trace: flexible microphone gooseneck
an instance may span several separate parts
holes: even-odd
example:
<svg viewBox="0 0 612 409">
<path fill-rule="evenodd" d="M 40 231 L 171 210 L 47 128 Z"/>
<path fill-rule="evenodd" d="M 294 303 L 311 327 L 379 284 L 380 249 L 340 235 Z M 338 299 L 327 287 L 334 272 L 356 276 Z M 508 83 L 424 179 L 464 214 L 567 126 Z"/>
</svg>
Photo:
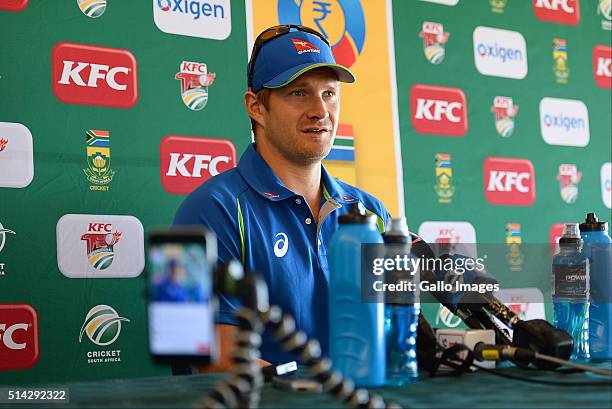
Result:
<svg viewBox="0 0 612 409">
<path fill-rule="evenodd" d="M 522 320 L 500 300 L 490 292 L 463 294 L 451 293 L 444 291 L 430 291 L 434 298 L 456 315 L 471 329 L 493 329 L 496 335 L 496 343 L 529 349 L 536 353 L 544 354 L 565 360 L 569 359 L 573 346 L 573 340 L 570 334 L 553 326 L 545 320 L 540 319 L 530 320 Z M 417 257 L 431 260 L 451 258 L 470 258 L 459 254 L 436 256 L 430 245 L 417 235 L 411 233 L 412 239 L 412 253 Z M 438 269 L 425 269 L 421 268 L 421 280 L 430 283 L 443 282 L 447 279 L 449 272 Z M 475 283 L 487 283 L 496 282 L 493 276 L 483 270 L 474 270 L 470 276 L 470 280 Z M 534 364 L 538 367 L 544 369 L 554 369 L 560 366 L 558 362 L 542 359 L 535 359 Z M 508 330 L 494 322 L 492 316 L 496 318 L 508 328 L 514 331 L 511 339 Z M 525 366 L 523 362 L 515 361 L 518 366 Z M 421 265 L 427 266 L 431 263 L 422 263 Z"/>
</svg>

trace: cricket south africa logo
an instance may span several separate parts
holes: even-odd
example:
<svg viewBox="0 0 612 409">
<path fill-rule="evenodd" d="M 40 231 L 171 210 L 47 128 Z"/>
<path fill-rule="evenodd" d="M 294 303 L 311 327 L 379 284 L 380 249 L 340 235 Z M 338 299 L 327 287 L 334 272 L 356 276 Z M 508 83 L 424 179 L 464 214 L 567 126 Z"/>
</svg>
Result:
<svg viewBox="0 0 612 409">
<path fill-rule="evenodd" d="M 8 140 L 4 139 L 0 139 L 0 152 L 4 151 L 8 143 Z"/>
<path fill-rule="evenodd" d="M 122 322 L 130 322 L 130 320 L 120 316 L 115 309 L 107 305 L 99 305 L 92 308 L 87 314 L 79 335 L 79 343 L 81 343 L 85 334 L 91 342 L 99 346 L 106 346 L 114 343 L 121 334 Z"/>
<path fill-rule="evenodd" d="M 106 9 L 107 1 L 105 0 L 77 0 L 77 4 L 85 16 L 92 18 L 97 18 L 103 15 Z"/>
<path fill-rule="evenodd" d="M 15 235 L 16 233 L 13 231 L 4 227 L 0 221 L 0 251 L 1 253 L 6 243 L 6 236 L 7 234 L 11 234 Z"/>
<path fill-rule="evenodd" d="M 208 87 L 213 84 L 216 74 L 208 72 L 206 64 L 202 63 L 183 61 L 180 66 L 180 70 L 175 76 L 176 79 L 181 81 L 181 94 L 184 104 L 190 109 L 194 111 L 200 111 L 207 105 L 208 99 Z"/>
<path fill-rule="evenodd" d="M 518 223 L 507 223 L 505 228 L 506 232 L 506 241 L 507 249 L 505 257 L 511 271 L 522 271 L 522 267 L 524 259 L 524 256 L 521 252 L 521 246 L 522 242 L 521 233 L 521 225 Z"/>
<path fill-rule="evenodd" d="M 578 185 L 582 176 L 581 172 L 578 172 L 576 164 L 560 164 L 557 179 L 560 184 L 560 193 L 564 203 L 571 204 L 575 203 L 578 197 Z"/>
<path fill-rule="evenodd" d="M 279 24 L 300 24 L 317 30 L 327 39 L 331 47 L 336 62 L 350 68 L 356 61 L 358 56 L 362 53 L 366 37 L 366 24 L 364 14 L 360 0 L 328 0 L 324 1 L 314 0 L 278 0 L 277 12 Z"/>
<path fill-rule="evenodd" d="M 431 22 L 424 22 L 422 26 L 422 30 L 419 35 L 419 37 L 423 38 L 423 46 L 425 55 L 428 61 L 436 65 L 443 62 L 445 55 L 445 45 L 447 42 L 450 34 L 445 32 L 442 24 Z"/>
<path fill-rule="evenodd" d="M 491 8 L 491 12 L 498 13 L 503 13 L 507 4 L 507 0 L 489 0 L 489 1 Z"/>
<path fill-rule="evenodd" d="M 111 169 L 110 138 L 109 131 L 97 130 L 87 130 L 85 133 L 87 161 L 88 168 L 83 170 L 89 182 L 93 184 L 89 190 L 97 190 L 108 191 L 110 186 L 105 186 L 111 182 L 116 172 Z"/>
<path fill-rule="evenodd" d="M 494 114 L 495 118 L 495 127 L 498 134 L 505 138 L 510 137 L 513 133 L 515 128 L 514 119 L 518 112 L 519 107 L 513 103 L 513 98 L 502 96 L 496 96 L 491 110 Z"/>
<path fill-rule="evenodd" d="M 570 69 L 568 67 L 568 60 L 567 43 L 565 39 L 554 38 L 553 43 L 553 70 L 555 74 L 557 84 L 567 84 L 570 73 Z"/>
<path fill-rule="evenodd" d="M 86 241 L 87 245 L 87 250 L 88 264 L 97 270 L 104 270 L 110 267 L 114 259 L 114 246 L 121 240 L 121 232 L 115 231 L 113 233 L 111 224 L 94 223 L 89 223 L 87 233 L 82 235 L 81 240 Z"/>
<path fill-rule="evenodd" d="M 451 203 L 455 188 L 452 183 L 453 171 L 450 154 L 445 154 L 439 153 L 435 155 L 435 168 L 436 184 L 434 189 L 438 197 L 438 203 Z"/>
</svg>

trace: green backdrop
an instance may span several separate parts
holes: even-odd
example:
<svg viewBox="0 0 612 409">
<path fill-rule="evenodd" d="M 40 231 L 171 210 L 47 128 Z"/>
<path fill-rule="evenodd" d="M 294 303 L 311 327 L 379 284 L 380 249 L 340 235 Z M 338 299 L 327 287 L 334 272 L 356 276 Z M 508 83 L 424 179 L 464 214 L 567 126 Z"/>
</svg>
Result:
<svg viewBox="0 0 612 409">
<path fill-rule="evenodd" d="M 167 134 L 226 139 L 233 143 L 239 157 L 250 141 L 250 126 L 242 104 L 247 56 L 247 17 L 244 0 L 231 0 L 231 35 L 222 41 L 164 33 L 155 26 L 150 0 L 110 1 L 103 15 L 94 19 L 82 14 L 75 0 L 32 0 L 22 12 L 0 11 L 0 121 L 25 124 L 34 136 L 34 180 L 24 189 L 0 187 L 0 224 L 16 233 L 7 236 L 0 257 L 4 273 L 0 278 L 0 303 L 33 305 L 39 316 L 40 357 L 34 368 L 16 371 L 0 371 L 0 384 L 67 381 L 169 374 L 168 368 L 152 365 L 147 350 L 143 274 L 136 278 L 70 279 L 59 273 L 56 252 L 56 224 L 64 214 L 131 215 L 139 218 L 147 232 L 151 227 L 170 224 L 175 211 L 185 196 L 166 193 L 161 184 L 159 143 Z M 586 211 L 594 211 L 609 222 L 611 210 L 602 203 L 600 167 L 611 158 L 610 90 L 595 86 L 590 52 L 595 44 L 610 46 L 610 31 L 603 30 L 597 0 L 582 1 L 580 22 L 576 27 L 537 20 L 529 0 L 508 0 L 503 13 L 492 13 L 489 0 L 461 0 L 455 7 L 416 0 L 396 0 L 392 4 L 405 211 L 412 229 L 427 221 L 467 221 L 475 227 L 479 243 L 506 243 L 506 224 L 518 222 L 523 243 L 547 243 L 551 224 L 582 219 Z M 138 102 L 130 110 L 62 103 L 54 96 L 51 78 L 51 49 L 60 41 L 131 50 L 138 63 Z M 467 97 L 469 129 L 463 138 L 416 134 L 411 122 L 409 93 L 413 83 L 461 88 Z M 472 34 L 477 25 L 519 31 L 527 41 L 529 69 L 526 79 L 518 80 L 480 75 L 474 64 Z M 538 194 L 532 206 L 492 206 L 483 195 L 483 161 L 490 156 L 530 159 L 534 166 Z M 540 136 L 538 104 L 543 97 L 579 99 L 589 107 L 590 143 L 584 148 L 547 145 Z M 87 167 L 84 134 L 89 129 L 109 130 L 114 178 L 108 191 L 91 191 L 82 170 Z M 178 82 L 174 77 L 182 61 L 204 62 L 215 76 L 206 108 L 192 112 L 182 102 Z M 123 323 L 121 334 L 111 347 L 97 346 L 87 340 L 79 343 L 79 334 L 88 310 L 97 305 L 108 305 L 131 321 Z M 444 61 L 437 66 L 425 59 L 420 32 L 424 21 L 442 23 L 449 36 Z M 496 133 L 491 106 L 495 96 L 511 96 L 520 107 L 513 135 L 505 139 Z M 450 203 L 439 203 L 435 190 L 434 156 L 440 153 L 451 154 L 455 192 Z M 576 164 L 582 175 L 577 202 L 568 205 L 561 199 L 557 174 L 561 163 Z M 553 69 L 552 39 L 564 38 L 568 45 L 569 83 L 557 85 Z M 88 364 L 88 351 L 121 350 L 121 362 Z M 435 315 L 437 306 L 425 306 L 431 320 Z M 387 30 L 383 26 L 367 30 Z"/>
</svg>

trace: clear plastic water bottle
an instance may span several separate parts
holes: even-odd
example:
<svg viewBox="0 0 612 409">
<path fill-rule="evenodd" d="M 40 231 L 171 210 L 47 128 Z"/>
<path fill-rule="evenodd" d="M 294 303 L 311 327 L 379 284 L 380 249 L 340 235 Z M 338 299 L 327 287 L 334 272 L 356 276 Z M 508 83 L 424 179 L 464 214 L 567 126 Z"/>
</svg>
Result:
<svg viewBox="0 0 612 409">
<path fill-rule="evenodd" d="M 588 325 L 589 303 L 589 260 L 582 252 L 582 241 L 580 237 L 577 223 L 566 223 L 563 234 L 559 241 L 559 250 L 552 259 L 553 283 L 552 289 L 553 305 L 553 325 L 569 333 L 575 339 L 571 359 L 586 360 L 590 359 L 589 346 L 589 330 Z"/>
<path fill-rule="evenodd" d="M 330 355 L 333 367 L 352 379 L 357 387 L 379 387 L 385 384 L 384 302 L 368 303 L 361 301 L 361 244 L 366 243 L 384 243 L 376 224 L 376 215 L 366 215 L 365 209 L 361 203 L 350 204 L 348 213 L 340 216 L 338 229 L 331 239 L 329 249 L 330 278 L 329 283 L 329 313 Z"/>
<path fill-rule="evenodd" d="M 399 294 L 387 294 L 385 311 L 386 361 L 387 368 L 386 375 L 386 384 L 392 386 L 400 386 L 418 382 L 418 367 L 416 351 L 416 340 L 420 307 L 418 300 L 418 293 L 415 286 L 415 292 L 404 291 Z M 405 217 L 390 220 L 383 238 L 387 247 L 386 258 L 393 258 L 397 255 L 403 257 L 414 258 L 411 252 L 411 239 Z M 418 285 L 419 271 L 392 271 L 387 274 L 386 282 L 395 283 L 401 280 Z"/>
<path fill-rule="evenodd" d="M 607 223 L 603 221 L 599 221 L 594 213 L 588 213 L 585 221 L 579 225 L 581 238 L 584 244 L 583 252 L 589 258 L 590 266 L 590 296 L 589 319 L 589 339 L 591 360 L 612 360 L 612 240 L 608 234 Z"/>
</svg>

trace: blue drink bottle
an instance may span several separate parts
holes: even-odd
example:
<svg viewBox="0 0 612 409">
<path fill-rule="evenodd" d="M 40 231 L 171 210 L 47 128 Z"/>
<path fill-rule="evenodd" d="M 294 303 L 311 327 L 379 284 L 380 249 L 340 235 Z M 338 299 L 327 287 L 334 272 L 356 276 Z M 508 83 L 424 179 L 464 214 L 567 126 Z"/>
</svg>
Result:
<svg viewBox="0 0 612 409">
<path fill-rule="evenodd" d="M 329 286 L 329 311 L 330 355 L 334 369 L 353 379 L 357 387 L 377 387 L 385 385 L 384 303 L 364 303 L 361 299 L 361 243 L 383 243 L 382 237 L 376 226 L 376 216 L 366 214 L 362 203 L 350 204 L 349 212 L 339 217 L 339 226 L 330 243 L 329 254 L 330 275 Z"/>
<path fill-rule="evenodd" d="M 574 340 L 574 347 L 570 359 L 589 360 L 589 330 L 588 326 L 589 300 L 589 262 L 586 256 L 581 252 L 582 246 L 577 223 L 566 223 L 564 229 L 563 235 L 559 241 L 559 251 L 553 258 L 552 270 L 553 274 L 552 280 L 553 316 L 553 325 L 569 333 Z"/>
<path fill-rule="evenodd" d="M 416 351 L 416 342 L 420 305 L 416 289 L 412 291 L 404 291 L 398 294 L 386 294 L 385 307 L 386 362 L 387 367 L 386 380 L 386 385 L 399 386 L 418 382 L 418 367 Z M 413 258 L 411 251 L 411 239 L 405 217 L 391 220 L 383 237 L 387 250 L 387 258 L 392 258 L 396 256 Z M 419 277 L 419 271 L 394 271 L 387 274 L 387 283 L 395 283 L 401 281 L 409 282 L 418 285 Z"/>
<path fill-rule="evenodd" d="M 592 360 L 612 360 L 612 254 L 611 250 L 612 240 L 608 234 L 607 222 L 599 221 L 594 213 L 588 213 L 585 222 L 580 224 L 580 232 L 584 245 L 584 252 L 589 259 L 591 267 L 590 272 L 590 289 L 589 332 L 590 351 Z"/>
</svg>

